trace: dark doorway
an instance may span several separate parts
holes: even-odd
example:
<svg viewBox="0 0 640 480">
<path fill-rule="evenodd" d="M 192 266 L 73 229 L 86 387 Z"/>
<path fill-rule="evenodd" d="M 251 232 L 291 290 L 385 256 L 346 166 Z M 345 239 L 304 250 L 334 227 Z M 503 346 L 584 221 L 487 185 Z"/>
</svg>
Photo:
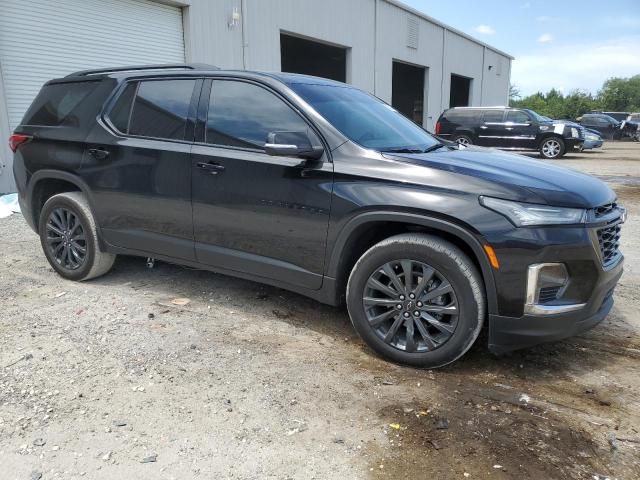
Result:
<svg viewBox="0 0 640 480">
<path fill-rule="evenodd" d="M 419 125 L 423 125 L 424 99 L 425 75 L 425 68 L 394 61 L 392 69 L 392 106 Z"/>
<path fill-rule="evenodd" d="M 346 82 L 347 78 L 346 71 L 346 48 L 332 46 L 317 42 L 285 34 L 280 34 L 281 54 L 281 72 L 298 73 L 322 77 L 339 81 Z"/>
<path fill-rule="evenodd" d="M 473 79 L 466 77 L 453 74 L 451 76 L 450 101 L 450 107 L 460 107 L 469 106 L 471 81 Z"/>
</svg>

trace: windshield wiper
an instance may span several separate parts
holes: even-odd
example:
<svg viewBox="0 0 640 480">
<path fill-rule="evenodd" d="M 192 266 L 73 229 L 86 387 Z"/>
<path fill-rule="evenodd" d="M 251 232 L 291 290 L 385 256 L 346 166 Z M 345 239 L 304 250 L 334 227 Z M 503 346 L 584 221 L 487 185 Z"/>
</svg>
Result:
<svg viewBox="0 0 640 480">
<path fill-rule="evenodd" d="M 424 149 L 408 148 L 394 148 L 390 149 L 382 150 L 382 153 L 406 153 L 419 154 L 428 153 L 432 151 L 436 150 L 442 147 L 447 146 L 443 143 L 438 143 L 428 147 Z"/>
<path fill-rule="evenodd" d="M 428 153 L 434 151 L 443 147 L 447 147 L 447 145 L 443 143 L 438 143 L 429 147 L 428 147 L 421 152 L 424 153 Z"/>
<path fill-rule="evenodd" d="M 424 153 L 424 150 L 420 149 L 404 148 L 392 148 L 394 149 L 389 149 L 381 150 L 382 153 Z"/>
</svg>

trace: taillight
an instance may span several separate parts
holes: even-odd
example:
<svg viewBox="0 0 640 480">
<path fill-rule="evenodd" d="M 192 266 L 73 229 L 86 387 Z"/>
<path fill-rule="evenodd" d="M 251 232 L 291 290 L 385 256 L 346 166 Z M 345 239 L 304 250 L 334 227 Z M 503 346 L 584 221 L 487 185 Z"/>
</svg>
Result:
<svg viewBox="0 0 640 480">
<path fill-rule="evenodd" d="M 10 136 L 9 141 L 9 146 L 11 150 L 15 153 L 20 145 L 21 145 L 31 140 L 32 137 L 30 136 L 19 134 L 15 134 L 15 133 Z"/>
<path fill-rule="evenodd" d="M 440 135 L 441 129 L 441 122 L 439 120 L 436 122 L 435 129 L 435 133 L 436 135 Z"/>
</svg>

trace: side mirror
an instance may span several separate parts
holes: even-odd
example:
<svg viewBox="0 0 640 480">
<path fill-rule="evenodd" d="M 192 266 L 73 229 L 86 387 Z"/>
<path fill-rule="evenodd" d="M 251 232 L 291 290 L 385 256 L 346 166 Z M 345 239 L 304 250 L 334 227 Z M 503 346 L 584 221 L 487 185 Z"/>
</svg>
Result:
<svg viewBox="0 0 640 480">
<path fill-rule="evenodd" d="M 317 160 L 321 158 L 324 152 L 324 148 L 320 146 L 313 147 L 306 132 L 270 132 L 267 136 L 267 141 L 265 145 L 265 150 L 268 155 L 277 156 L 292 156 L 309 159 Z"/>
</svg>

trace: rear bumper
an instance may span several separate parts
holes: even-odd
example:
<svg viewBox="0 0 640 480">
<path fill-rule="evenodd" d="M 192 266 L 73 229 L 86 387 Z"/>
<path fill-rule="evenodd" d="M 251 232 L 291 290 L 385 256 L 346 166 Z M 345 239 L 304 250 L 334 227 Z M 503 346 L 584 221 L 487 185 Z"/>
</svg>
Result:
<svg viewBox="0 0 640 480">
<path fill-rule="evenodd" d="M 524 315 L 520 317 L 508 317 L 497 315 L 489 315 L 489 349 L 494 353 L 503 353 L 536 345 L 542 343 L 560 340 L 575 335 L 593 328 L 605 318 L 613 306 L 613 291 L 623 272 L 623 259 L 621 258 L 615 266 L 601 272 L 589 301 L 582 309 L 572 312 L 553 315 Z"/>
</svg>

